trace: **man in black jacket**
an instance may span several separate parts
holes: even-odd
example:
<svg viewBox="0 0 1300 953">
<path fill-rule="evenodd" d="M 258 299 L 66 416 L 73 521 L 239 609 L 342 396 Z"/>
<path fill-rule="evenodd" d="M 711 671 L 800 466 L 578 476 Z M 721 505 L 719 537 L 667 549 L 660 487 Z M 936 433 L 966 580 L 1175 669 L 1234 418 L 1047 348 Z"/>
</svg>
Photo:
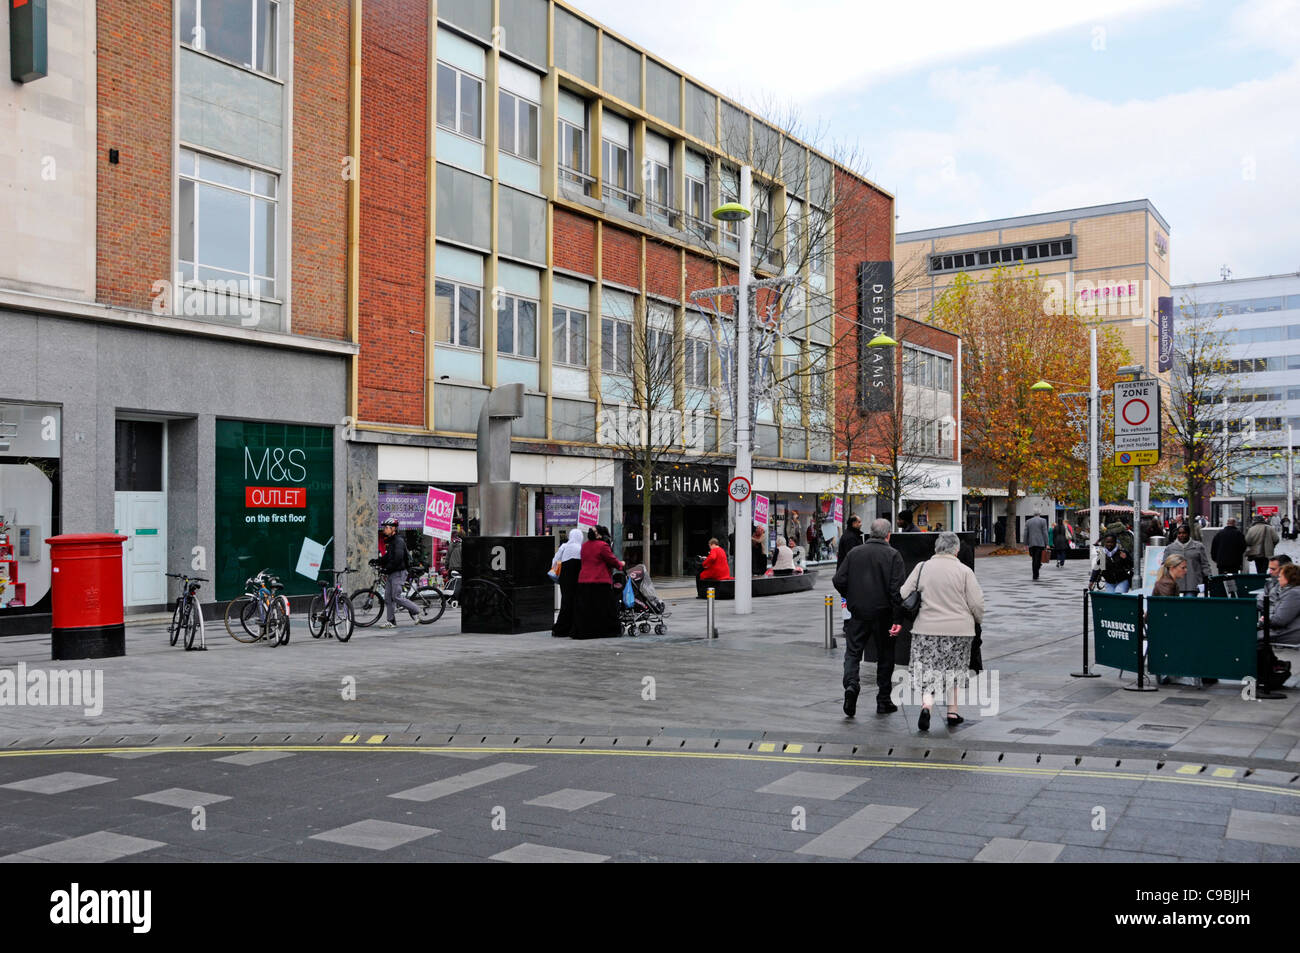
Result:
<svg viewBox="0 0 1300 953">
<path fill-rule="evenodd" d="M 889 545 L 890 521 L 878 518 L 871 525 L 869 538 L 844 554 L 833 578 L 833 587 L 845 597 L 851 616 L 845 626 L 846 643 L 843 669 L 844 711 L 849 718 L 855 715 L 857 698 L 860 690 L 859 667 L 868 637 L 875 639 L 877 654 L 877 714 L 887 714 L 898 710 L 890 699 L 894 660 L 894 637 L 901 631 L 902 603 L 900 589 L 905 579 L 903 557 Z"/>
<path fill-rule="evenodd" d="M 1247 547 L 1244 534 L 1237 527 L 1235 518 L 1229 518 L 1226 522 L 1225 528 L 1217 533 L 1212 541 L 1210 554 L 1220 574 L 1237 573 L 1241 571 L 1243 558 Z"/>
<path fill-rule="evenodd" d="M 848 527 L 840 539 L 837 555 L 837 569 L 842 566 L 849 552 L 863 542 L 864 538 L 861 529 L 861 519 L 856 515 L 850 515 L 848 522 Z"/>
<path fill-rule="evenodd" d="M 385 603 L 387 611 L 387 621 L 378 627 L 383 628 L 391 628 L 396 626 L 395 612 L 398 605 L 410 612 L 413 622 L 418 620 L 419 606 L 404 597 L 402 593 L 406 579 L 408 560 L 408 550 L 404 539 L 398 531 L 398 519 L 390 518 L 383 522 L 386 549 L 380 563 L 380 570 L 387 574 L 385 588 Z"/>
</svg>

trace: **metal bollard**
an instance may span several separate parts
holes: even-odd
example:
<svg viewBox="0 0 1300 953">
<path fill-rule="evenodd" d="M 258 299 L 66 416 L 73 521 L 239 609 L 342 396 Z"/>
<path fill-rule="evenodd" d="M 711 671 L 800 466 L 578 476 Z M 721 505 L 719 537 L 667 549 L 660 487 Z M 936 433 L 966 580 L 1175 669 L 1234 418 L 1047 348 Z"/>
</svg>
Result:
<svg viewBox="0 0 1300 953">
<path fill-rule="evenodd" d="M 834 596 L 828 595 L 824 597 L 825 605 L 825 630 L 824 647 L 827 649 L 835 649 L 837 645 L 833 632 L 833 610 Z"/>
<path fill-rule="evenodd" d="M 706 590 L 706 639 L 713 639 L 717 637 L 717 633 L 714 623 L 715 614 L 714 610 L 715 604 L 715 588 L 711 587 Z"/>
</svg>

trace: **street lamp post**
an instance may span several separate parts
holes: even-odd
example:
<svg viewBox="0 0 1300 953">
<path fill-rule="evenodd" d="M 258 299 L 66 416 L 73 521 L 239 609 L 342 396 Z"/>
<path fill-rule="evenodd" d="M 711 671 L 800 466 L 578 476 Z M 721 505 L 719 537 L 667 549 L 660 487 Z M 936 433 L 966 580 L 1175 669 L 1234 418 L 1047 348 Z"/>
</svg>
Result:
<svg viewBox="0 0 1300 953">
<path fill-rule="evenodd" d="M 1098 426 L 1100 396 L 1098 386 L 1097 357 L 1097 330 L 1093 327 L 1089 330 L 1090 346 L 1090 381 L 1087 396 L 1089 411 L 1089 504 L 1090 530 L 1100 544 L 1099 483 L 1100 472 Z M 1030 387 L 1030 391 L 1047 392 L 1054 390 L 1053 385 L 1043 378 Z"/>
</svg>

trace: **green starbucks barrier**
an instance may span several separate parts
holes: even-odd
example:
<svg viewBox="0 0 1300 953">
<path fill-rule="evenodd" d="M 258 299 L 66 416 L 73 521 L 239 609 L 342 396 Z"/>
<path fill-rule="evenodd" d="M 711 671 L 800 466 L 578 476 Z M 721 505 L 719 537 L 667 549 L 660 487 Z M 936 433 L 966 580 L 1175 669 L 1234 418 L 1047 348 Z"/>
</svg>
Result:
<svg viewBox="0 0 1300 953">
<path fill-rule="evenodd" d="M 1143 630 L 1143 598 L 1138 595 L 1090 592 L 1095 662 L 1125 671 L 1141 672 L 1141 646 Z"/>
<path fill-rule="evenodd" d="M 1264 588 L 1268 577 L 1264 574 L 1244 573 L 1211 576 L 1207 582 L 1207 595 L 1211 597 L 1225 597 L 1231 595 L 1237 598 L 1255 598 L 1250 595 L 1253 591 Z M 1234 592 L 1229 592 L 1230 587 Z"/>
<path fill-rule="evenodd" d="M 1151 597 L 1147 601 L 1148 668 L 1163 676 L 1182 676 L 1239 680 L 1256 675 L 1257 657 L 1256 621 L 1258 612 L 1254 599 L 1185 599 L 1174 597 Z"/>
</svg>

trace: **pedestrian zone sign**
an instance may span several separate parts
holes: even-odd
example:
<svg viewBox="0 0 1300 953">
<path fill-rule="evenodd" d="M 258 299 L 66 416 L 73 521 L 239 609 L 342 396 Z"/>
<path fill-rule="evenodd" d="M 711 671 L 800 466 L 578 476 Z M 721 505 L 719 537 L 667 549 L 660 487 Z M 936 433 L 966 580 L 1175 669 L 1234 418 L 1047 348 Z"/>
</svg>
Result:
<svg viewBox="0 0 1300 953">
<path fill-rule="evenodd" d="M 1161 435 L 1161 416 L 1159 382 L 1153 379 L 1117 382 L 1114 386 L 1114 464 L 1120 466 L 1144 466 L 1156 464 L 1159 460 Z"/>
</svg>

